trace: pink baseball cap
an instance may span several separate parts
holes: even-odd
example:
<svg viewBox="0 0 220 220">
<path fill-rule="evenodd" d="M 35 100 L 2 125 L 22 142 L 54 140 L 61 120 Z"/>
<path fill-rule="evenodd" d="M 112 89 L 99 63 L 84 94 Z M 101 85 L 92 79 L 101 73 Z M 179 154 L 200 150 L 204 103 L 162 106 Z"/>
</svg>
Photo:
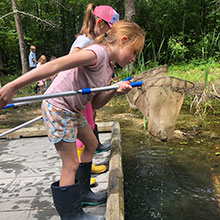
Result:
<svg viewBox="0 0 220 220">
<path fill-rule="evenodd" d="M 101 6 L 96 6 L 93 13 L 94 13 L 94 15 L 106 21 L 111 28 L 113 24 L 114 23 L 119 20 L 119 15 L 112 7 L 104 5 L 99 5 Z"/>
</svg>

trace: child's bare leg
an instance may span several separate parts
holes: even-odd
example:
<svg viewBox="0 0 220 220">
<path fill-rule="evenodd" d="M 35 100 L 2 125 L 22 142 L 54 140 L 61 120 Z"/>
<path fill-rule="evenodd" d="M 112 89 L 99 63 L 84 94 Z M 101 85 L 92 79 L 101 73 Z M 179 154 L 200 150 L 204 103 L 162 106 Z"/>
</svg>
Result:
<svg viewBox="0 0 220 220">
<path fill-rule="evenodd" d="M 76 149 L 76 144 L 74 143 L 70 143 L 63 141 L 60 142 L 55 144 L 56 149 L 61 158 L 62 162 L 62 167 L 60 179 L 60 186 L 64 186 L 71 185 L 75 183 L 75 175 L 78 168 L 79 162 Z"/>
<path fill-rule="evenodd" d="M 91 162 L 93 158 L 94 154 L 95 151 L 98 145 L 98 142 L 93 132 L 88 124 L 87 125 L 78 129 L 78 131 L 77 138 L 82 141 L 85 146 L 85 147 L 80 157 L 80 162 L 83 163 Z"/>
</svg>

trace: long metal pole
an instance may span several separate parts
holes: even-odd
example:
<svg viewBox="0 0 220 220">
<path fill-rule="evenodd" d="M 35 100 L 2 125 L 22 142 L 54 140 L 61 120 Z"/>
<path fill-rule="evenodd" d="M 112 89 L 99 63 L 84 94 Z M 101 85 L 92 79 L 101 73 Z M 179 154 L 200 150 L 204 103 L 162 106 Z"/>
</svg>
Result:
<svg viewBox="0 0 220 220">
<path fill-rule="evenodd" d="M 48 94 L 48 96 L 50 96 L 53 98 L 67 95 L 71 94 L 75 95 L 80 94 L 86 94 L 91 92 L 95 92 L 111 90 L 119 88 L 118 87 L 118 83 L 115 84 L 111 86 L 97 88 L 91 89 L 85 89 L 79 90 L 80 92 L 79 94 L 78 91 L 73 91 L 60 93 L 52 94 Z M 14 107 L 15 106 L 32 103 L 44 99 L 46 95 L 39 95 L 37 96 L 32 96 L 17 98 L 18 99 L 13 99 L 12 103 L 5 106 L 4 108 Z M 15 131 L 33 123 L 37 121 L 42 119 L 42 116 L 40 116 L 36 118 L 26 122 L 18 126 L 0 134 L 0 138 L 1 137 L 5 136 Z M 139 82 L 130 83 L 131 86 L 139 86 L 143 83 L 141 81 Z M 131 77 L 126 78 L 121 81 L 126 81 L 131 79 Z M 37 97 L 35 98 L 33 100 L 33 97 Z M 18 101 L 17 100 L 21 100 L 20 102 Z M 14 103 L 14 100 L 16 100 L 16 101 Z"/>
<path fill-rule="evenodd" d="M 117 82 L 116 84 L 110 86 L 95 88 L 87 88 L 74 91 L 70 91 L 58 93 L 48 94 L 39 95 L 22 97 L 17 98 L 13 98 L 11 102 L 9 104 L 2 108 L 2 109 L 5 108 L 13 107 L 17 105 L 19 105 L 36 102 L 39 101 L 46 99 L 50 99 L 52 98 L 68 96 L 76 95 L 80 95 L 88 94 L 94 92 L 95 92 L 114 90 L 120 87 L 119 86 Z M 133 87 L 139 86 L 142 85 L 142 81 L 137 81 L 139 82 L 132 82 L 129 84 Z"/>
<path fill-rule="evenodd" d="M 36 118 L 26 122 L 22 124 L 7 131 L 2 133 L 1 135 L 0 133 L 0 137 L 2 137 L 11 133 L 21 128 L 31 124 L 43 118 L 41 117 L 43 116 L 40 116 Z"/>
</svg>

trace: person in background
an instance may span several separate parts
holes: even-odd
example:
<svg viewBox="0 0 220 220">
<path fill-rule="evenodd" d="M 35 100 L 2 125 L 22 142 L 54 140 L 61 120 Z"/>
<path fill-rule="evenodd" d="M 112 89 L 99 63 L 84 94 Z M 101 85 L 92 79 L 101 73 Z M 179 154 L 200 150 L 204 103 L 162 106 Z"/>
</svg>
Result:
<svg viewBox="0 0 220 220">
<path fill-rule="evenodd" d="M 82 111 L 90 101 L 94 109 L 102 108 L 116 93 L 128 93 L 132 88 L 128 81 L 122 81 L 118 83 L 118 88 L 114 90 L 104 91 L 97 93 L 90 93 L 82 95 L 60 97 L 44 100 L 42 103 L 42 112 L 43 122 L 50 142 L 54 144 L 57 151 L 62 161 L 62 166 L 60 180 L 51 184 L 51 190 L 55 206 L 61 218 L 67 220 L 79 219 L 80 220 L 104 220 L 104 217 L 92 216 L 85 213 L 82 208 L 81 204 L 85 202 L 100 203 L 106 201 L 107 193 L 103 192 L 94 193 L 89 187 L 92 161 L 98 142 L 93 132 L 84 117 Z M 0 109 L 10 102 L 15 92 L 27 85 L 32 83 L 49 77 L 59 72 L 58 76 L 54 80 L 46 92 L 46 94 L 75 90 L 82 88 L 94 88 L 108 86 L 113 74 L 113 69 L 110 63 L 115 62 L 124 67 L 134 61 L 144 46 L 145 38 L 143 30 L 135 23 L 131 21 L 121 20 L 113 24 L 111 28 L 104 34 L 99 35 L 94 41 L 94 43 L 76 53 L 72 53 L 56 59 L 40 66 L 12 81 L 8 83 L 0 89 Z M 85 147 L 79 159 L 77 155 L 76 142 L 77 137 L 85 146 Z"/>
<path fill-rule="evenodd" d="M 37 63 L 36 56 L 36 47 L 32 45 L 30 46 L 29 61 L 29 70 L 31 70 L 35 68 L 36 68 L 38 61 Z"/>
<path fill-rule="evenodd" d="M 40 93 L 42 94 L 46 91 L 47 87 L 47 80 L 45 79 L 41 80 L 39 80 L 35 86 L 34 89 L 35 93 L 37 93 L 40 88 Z M 36 67 L 38 68 L 39 67 L 45 63 L 46 63 L 46 57 L 45 55 L 41 55 L 39 59 L 38 58 L 38 63 Z"/>
<path fill-rule="evenodd" d="M 85 13 L 82 27 L 80 31 L 76 36 L 76 39 L 71 46 L 70 53 L 74 53 L 80 51 L 84 47 L 92 43 L 94 39 L 98 36 L 107 32 L 112 26 L 112 24 L 119 20 L 119 14 L 110 6 L 104 5 L 96 6 L 92 3 L 87 6 Z M 96 137 L 98 141 L 98 145 L 96 151 L 96 152 L 100 152 L 110 150 L 110 145 L 104 145 L 100 143 L 97 126 L 94 122 L 94 116 L 96 112 L 94 109 L 92 109 L 91 103 L 88 103 L 86 107 L 82 112 L 84 116 L 88 122 Z M 108 168 L 104 165 L 99 165 L 97 166 L 92 163 L 92 167 L 91 172 L 95 174 L 99 174 L 105 172 Z M 76 141 L 78 156 L 80 157 L 82 151 L 84 147 L 82 142 L 77 139 Z M 95 185 L 95 179 L 91 177 L 90 181 L 90 185 L 93 186 Z"/>
<path fill-rule="evenodd" d="M 38 67 L 44 64 L 44 62 L 45 64 L 47 60 L 45 55 L 41 55 L 39 59 L 38 58 L 38 63 L 36 67 Z"/>
<path fill-rule="evenodd" d="M 57 72 L 56 74 L 50 77 L 50 81 L 53 82 L 53 81 L 56 77 L 58 74 Z M 51 62 L 53 60 L 57 58 L 55 56 L 51 56 L 50 59 Z"/>
</svg>

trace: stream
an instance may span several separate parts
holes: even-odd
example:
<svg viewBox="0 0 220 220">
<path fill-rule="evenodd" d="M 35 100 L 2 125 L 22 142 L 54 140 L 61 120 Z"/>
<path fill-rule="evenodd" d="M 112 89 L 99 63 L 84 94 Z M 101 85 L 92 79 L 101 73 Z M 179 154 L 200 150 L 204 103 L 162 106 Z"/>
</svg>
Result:
<svg viewBox="0 0 220 220">
<path fill-rule="evenodd" d="M 132 127 L 128 135 L 123 129 L 126 125 L 122 125 L 122 131 L 123 164 L 124 178 L 125 220 L 185 220 L 215 220 L 220 219 L 220 137 L 220 131 L 219 127 L 220 119 L 220 112 L 216 111 L 212 112 L 203 119 L 189 112 L 189 106 L 183 106 L 177 121 L 176 128 L 190 134 L 185 140 L 175 139 L 166 143 L 161 143 L 153 141 L 144 132 Z M 220 106 L 219 102 L 216 102 L 214 108 L 218 110 Z"/>
</svg>

